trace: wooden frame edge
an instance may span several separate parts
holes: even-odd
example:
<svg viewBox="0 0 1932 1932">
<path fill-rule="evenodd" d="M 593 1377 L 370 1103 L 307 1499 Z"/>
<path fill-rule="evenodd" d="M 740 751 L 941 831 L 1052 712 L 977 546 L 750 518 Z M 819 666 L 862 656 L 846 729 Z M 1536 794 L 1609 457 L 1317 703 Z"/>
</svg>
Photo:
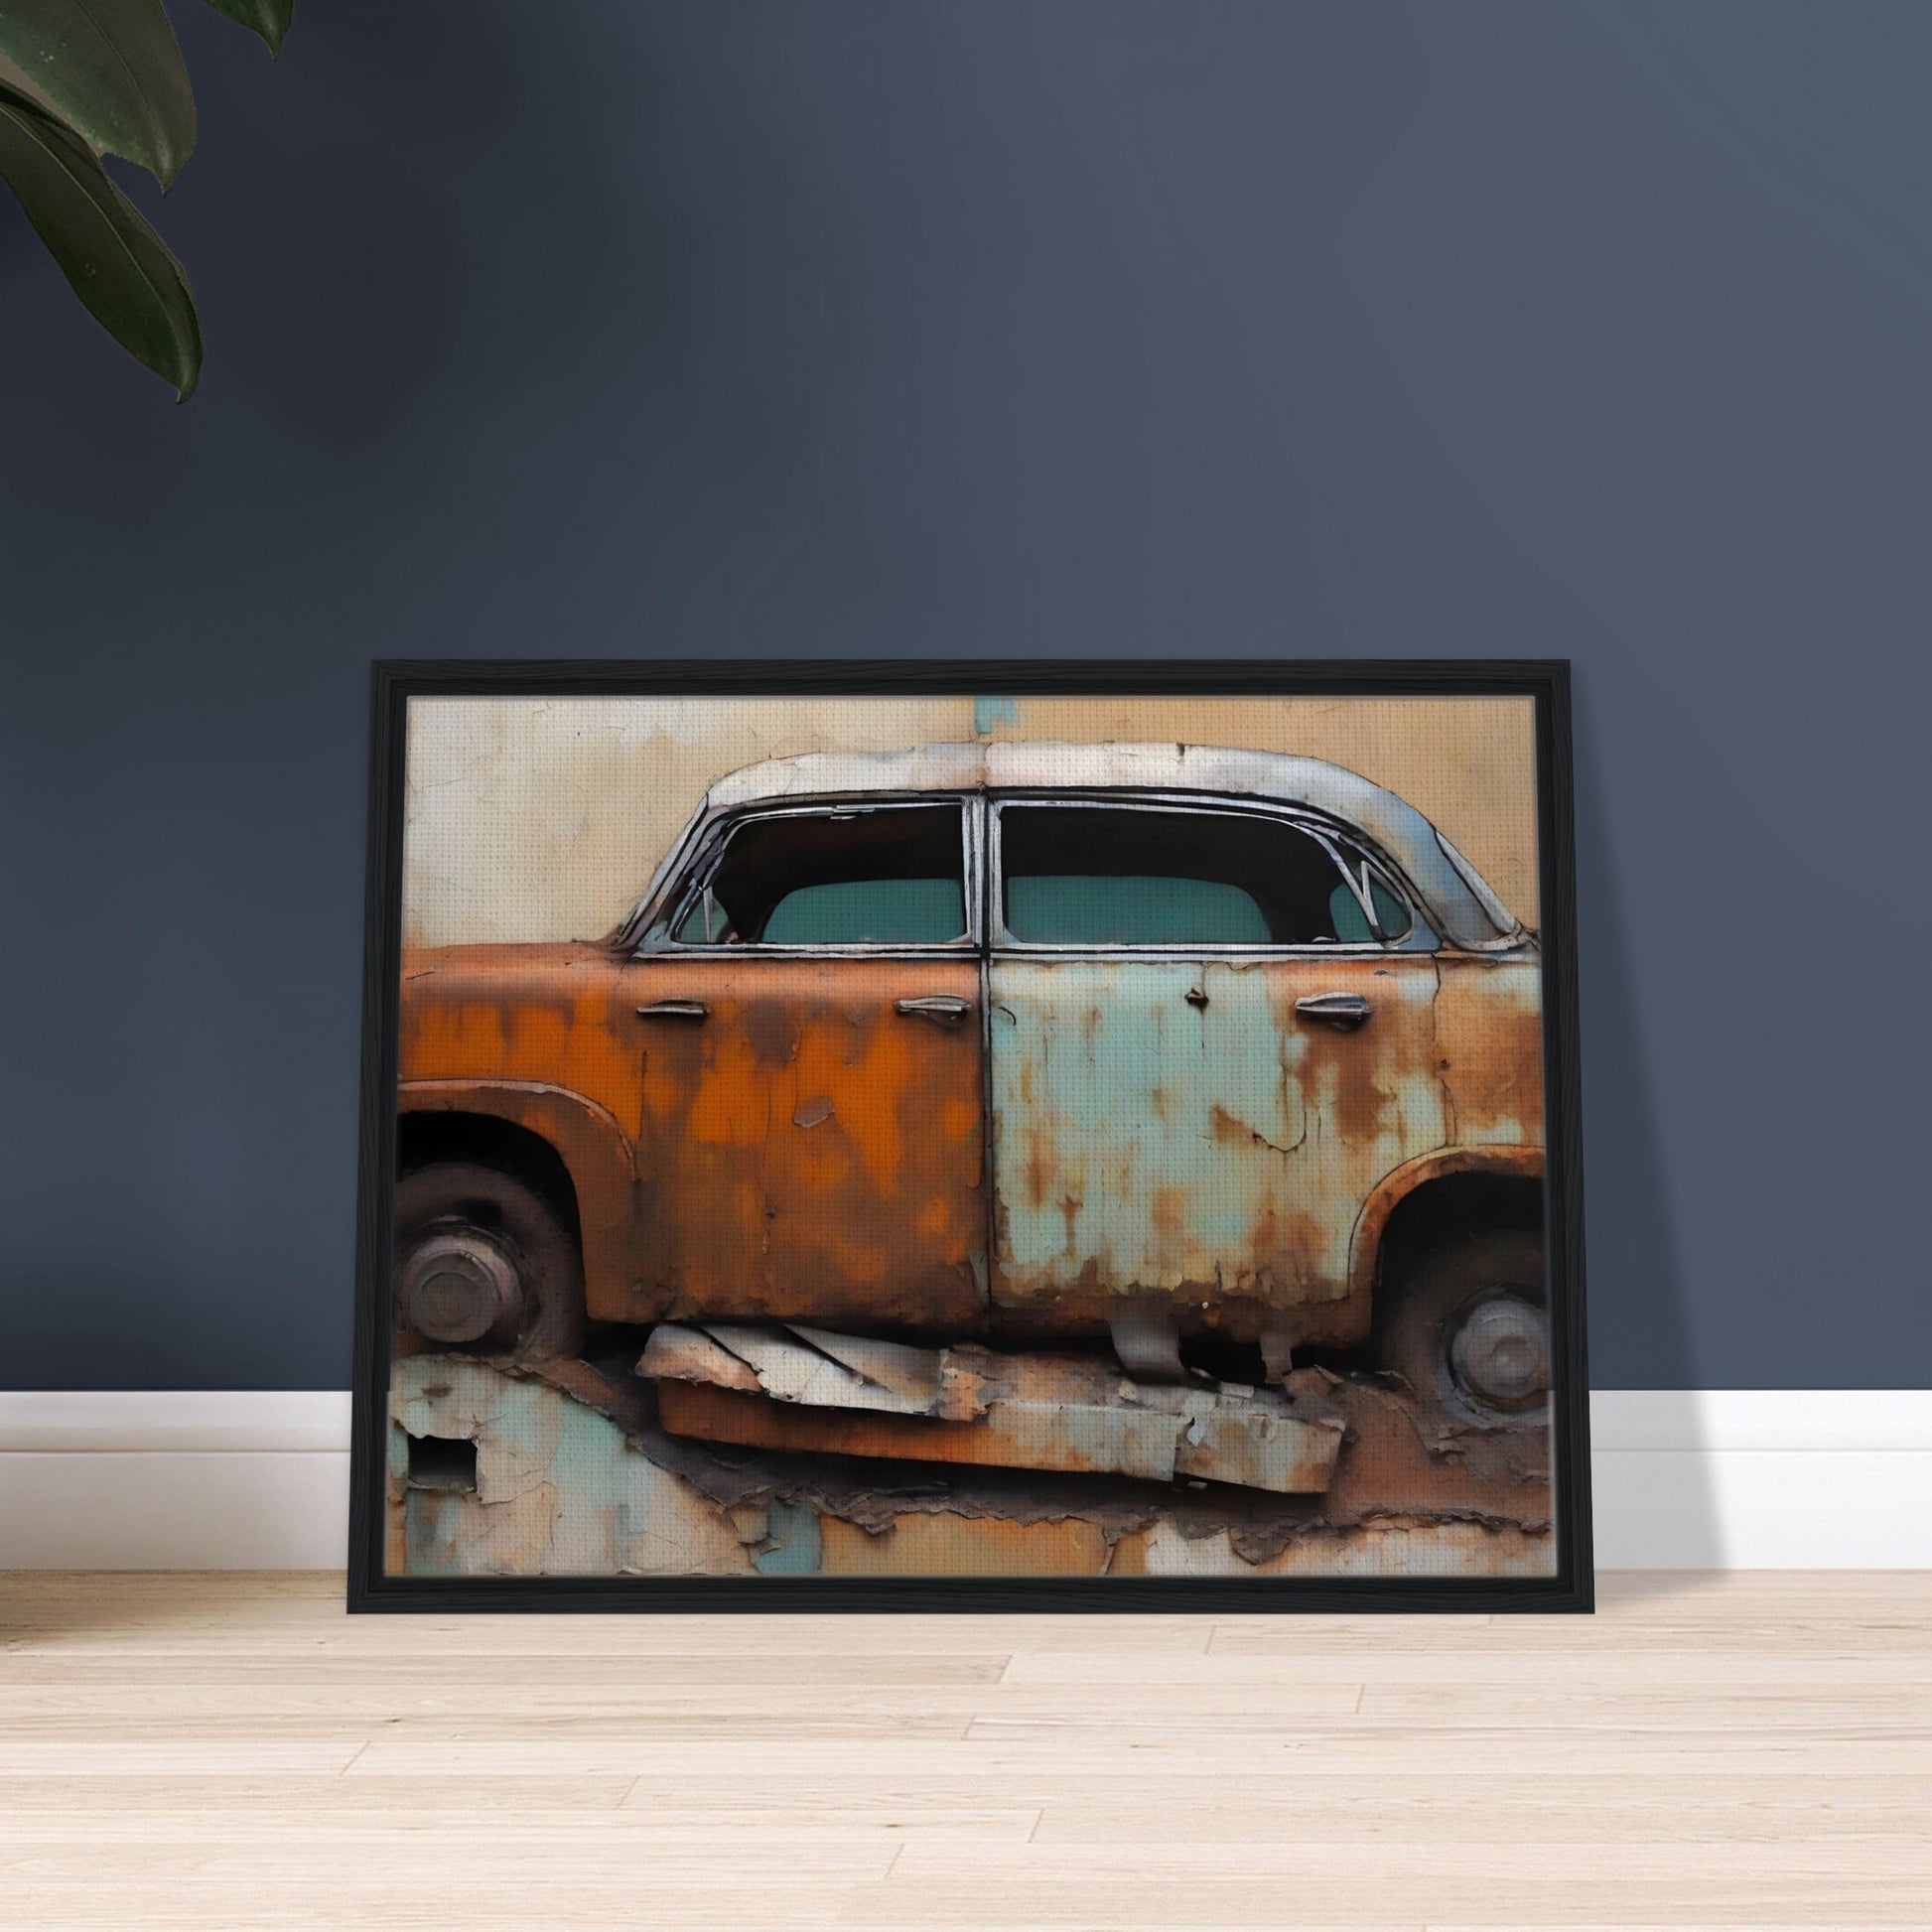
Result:
<svg viewBox="0 0 1932 1932">
<path fill-rule="evenodd" d="M 1207 661 L 777 659 L 723 660 L 376 659 L 370 679 L 350 1511 L 346 1606 L 351 1612 L 928 1611 L 983 1613 L 1196 1611 L 1218 1613 L 1588 1613 L 1593 1607 L 1571 683 L 1568 659 L 1228 659 Z M 896 1578 L 391 1578 L 384 1573 L 389 1295 L 407 702 L 416 695 L 971 695 L 999 688 L 1019 695 L 1379 696 L 1527 696 L 1535 700 L 1538 859 L 1543 954 L 1548 1254 L 1558 1394 L 1552 1426 L 1555 1574 L 1546 1579 Z"/>
</svg>

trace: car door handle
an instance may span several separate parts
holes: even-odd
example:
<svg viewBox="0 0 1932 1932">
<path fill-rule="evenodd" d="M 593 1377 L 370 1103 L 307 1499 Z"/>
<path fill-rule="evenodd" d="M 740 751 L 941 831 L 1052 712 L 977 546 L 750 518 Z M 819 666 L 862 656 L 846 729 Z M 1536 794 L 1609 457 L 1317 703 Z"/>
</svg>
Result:
<svg viewBox="0 0 1932 1932">
<path fill-rule="evenodd" d="M 898 999 L 896 1003 L 896 1012 L 904 1016 L 926 1019 L 934 1024 L 948 1029 L 957 1027 L 971 1014 L 973 1007 L 970 1001 L 954 996 L 922 996 Z"/>
<path fill-rule="evenodd" d="M 704 1002 L 693 1000 L 665 999 L 646 1006 L 641 1006 L 635 1009 L 639 1017 L 654 1019 L 672 1019 L 701 1021 L 708 1017 L 708 1010 Z"/>
<path fill-rule="evenodd" d="M 1345 1031 L 1351 1031 L 1364 1025 L 1371 1015 L 1370 1003 L 1360 995 L 1336 992 L 1302 997 L 1295 1002 L 1297 1015 L 1326 1023 Z"/>
</svg>

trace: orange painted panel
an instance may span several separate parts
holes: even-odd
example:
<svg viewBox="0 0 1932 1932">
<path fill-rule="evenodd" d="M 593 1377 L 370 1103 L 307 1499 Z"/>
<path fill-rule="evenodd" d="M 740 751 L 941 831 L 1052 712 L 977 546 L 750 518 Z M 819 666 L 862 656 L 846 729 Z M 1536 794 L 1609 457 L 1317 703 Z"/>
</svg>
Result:
<svg viewBox="0 0 1932 1932">
<path fill-rule="evenodd" d="M 986 1211 L 979 972 L 974 959 L 767 958 L 684 955 L 633 962 L 623 976 L 632 1008 L 671 1001 L 702 1004 L 703 1018 L 636 1018 L 640 1094 L 637 1151 L 645 1224 L 638 1265 L 651 1302 L 665 1314 L 761 1315 L 859 1326 L 968 1330 L 983 1319 Z M 965 1010 L 955 1025 L 897 1011 L 902 999 L 957 999 Z"/>
</svg>

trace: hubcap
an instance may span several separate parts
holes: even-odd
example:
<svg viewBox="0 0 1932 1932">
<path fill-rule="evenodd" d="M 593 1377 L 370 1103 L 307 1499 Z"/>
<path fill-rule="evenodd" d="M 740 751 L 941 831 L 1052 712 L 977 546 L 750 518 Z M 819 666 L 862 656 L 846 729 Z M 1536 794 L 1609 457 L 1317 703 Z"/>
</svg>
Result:
<svg viewBox="0 0 1932 1932">
<path fill-rule="evenodd" d="M 414 1247 L 399 1270 L 398 1293 L 403 1314 L 411 1327 L 431 1341 L 469 1345 L 497 1333 L 513 1333 L 522 1303 L 516 1271 L 509 1257 L 484 1236 L 470 1229 L 435 1234 Z"/>
<path fill-rule="evenodd" d="M 1546 1392 L 1549 1376 L 1548 1321 L 1542 1309 L 1513 1295 L 1498 1295 L 1468 1311 L 1449 1338 L 1449 1359 L 1458 1384 L 1478 1401 L 1497 1410 L 1518 1411 L 1533 1406 Z"/>
</svg>

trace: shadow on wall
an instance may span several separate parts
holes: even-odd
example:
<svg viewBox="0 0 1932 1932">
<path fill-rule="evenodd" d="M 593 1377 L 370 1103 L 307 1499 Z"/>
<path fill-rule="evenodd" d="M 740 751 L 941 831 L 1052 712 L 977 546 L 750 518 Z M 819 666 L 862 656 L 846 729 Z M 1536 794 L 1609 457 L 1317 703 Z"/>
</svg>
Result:
<svg viewBox="0 0 1932 1932">
<path fill-rule="evenodd" d="M 1617 1562 L 1621 1551 L 1642 1547 L 1662 1569 L 1722 1568 L 1725 1552 L 1695 1390 L 1686 1288 L 1643 1034 L 1626 889 L 1612 851 L 1586 676 L 1579 675 L 1575 710 L 1579 927 L 1584 1082 L 1587 1301 L 1594 1334 L 1641 1334 L 1646 1355 L 1640 1375 L 1610 1367 L 1592 1344 L 1592 1385 L 1685 1391 L 1668 1433 L 1649 1446 L 1625 1449 L 1617 1439 L 1596 1446 L 1595 1543 L 1600 1561 Z"/>
</svg>

